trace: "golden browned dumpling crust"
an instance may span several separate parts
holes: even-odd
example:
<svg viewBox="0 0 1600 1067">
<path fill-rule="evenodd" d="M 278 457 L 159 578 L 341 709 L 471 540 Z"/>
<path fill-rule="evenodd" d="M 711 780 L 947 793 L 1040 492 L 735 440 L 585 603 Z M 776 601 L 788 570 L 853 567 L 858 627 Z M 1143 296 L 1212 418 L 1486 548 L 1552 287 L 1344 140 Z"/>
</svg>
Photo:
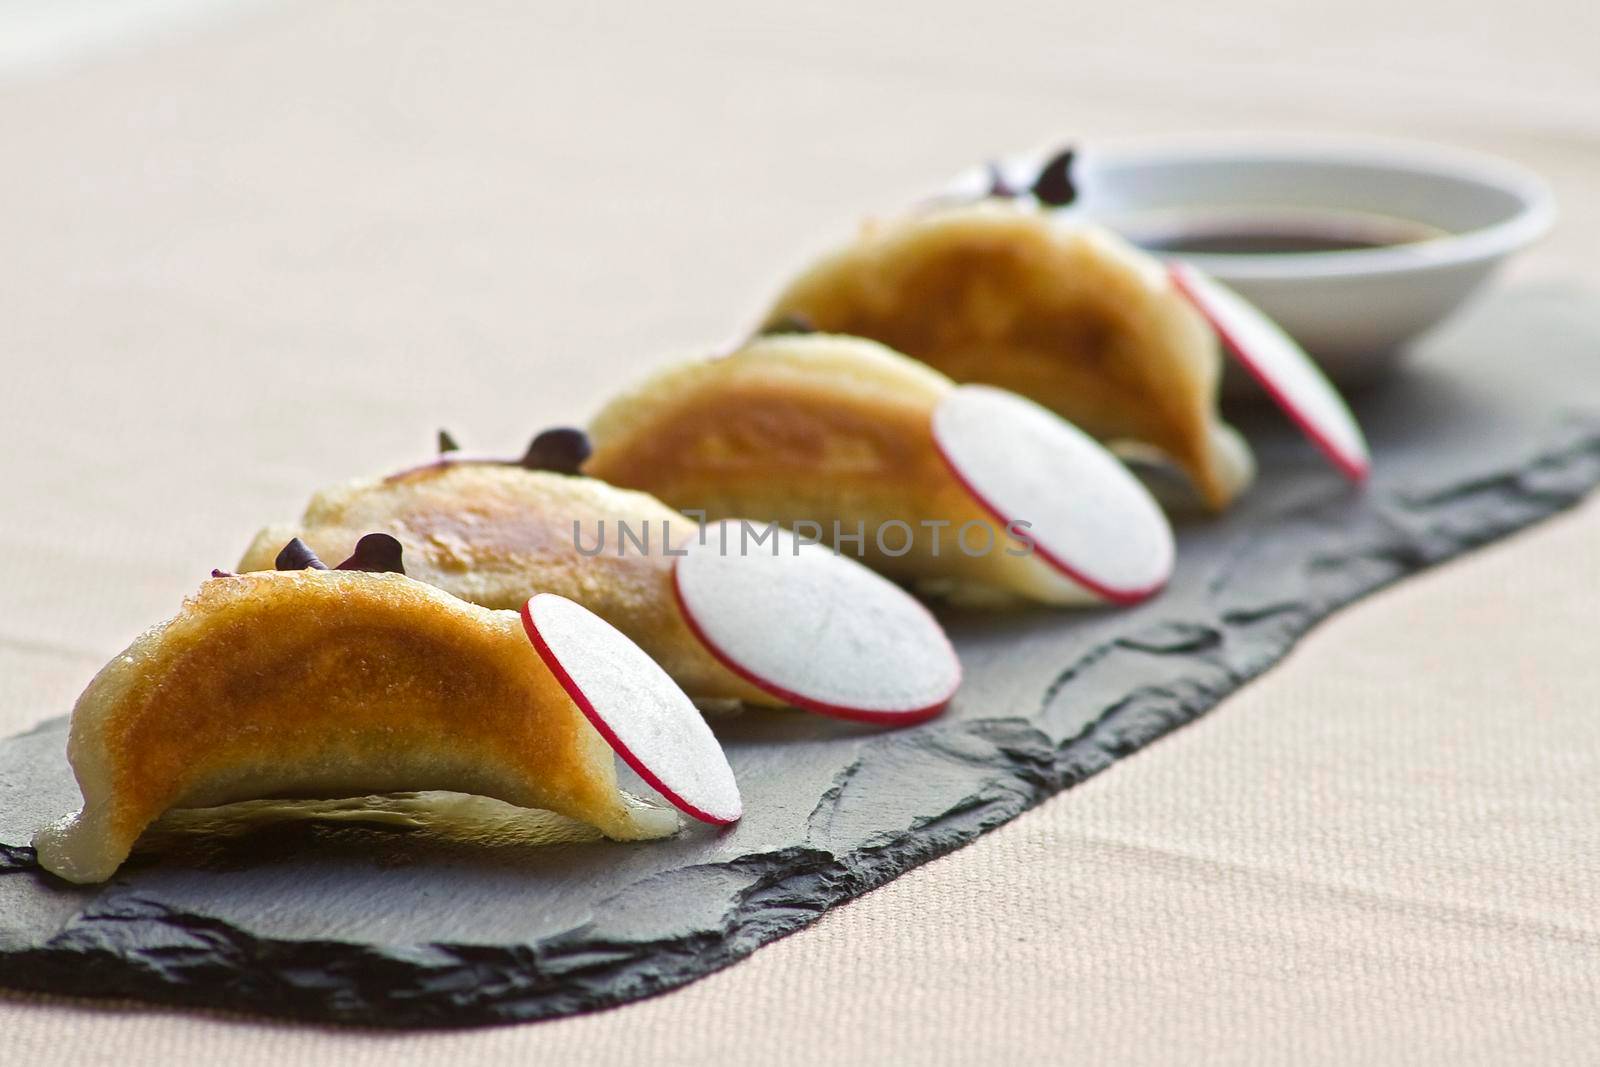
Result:
<svg viewBox="0 0 1600 1067">
<path fill-rule="evenodd" d="M 704 700 L 738 700 L 771 707 L 782 703 L 725 669 L 689 630 L 675 602 L 666 537 L 678 548 L 698 531 L 697 523 L 644 493 L 621 490 L 595 480 L 495 463 L 444 461 L 382 479 L 360 479 L 315 494 L 299 524 L 269 527 L 261 532 L 243 556 L 240 571 L 271 569 L 276 551 L 296 535 L 326 560 L 344 559 L 362 534 L 375 531 L 391 534 L 401 542 L 408 575 L 477 605 L 517 610 L 534 592 L 553 592 L 580 603 L 634 639 L 690 696 Z M 620 540 L 619 521 L 647 545 Z"/>
<path fill-rule="evenodd" d="M 820 524 L 827 542 L 837 522 L 846 532 L 865 531 L 861 559 L 887 575 L 933 587 L 989 588 L 1048 602 L 1083 602 L 1087 597 L 1034 556 L 1015 556 L 1000 550 L 975 556 L 952 549 L 953 532 L 969 521 L 989 526 L 997 543 L 1005 544 L 1005 534 L 953 475 L 932 440 L 933 409 L 955 386 L 948 378 L 871 340 L 822 334 L 760 337 L 732 355 L 681 364 L 659 373 L 611 402 L 590 424 L 594 451 L 584 471 L 614 484 L 643 489 L 674 506 L 720 518 L 773 521 L 799 529 L 808 521 Z M 904 555 L 883 553 L 873 533 L 888 522 L 918 523 L 924 519 L 949 521 L 938 555 L 925 529 Z M 854 556 L 858 545 L 840 546 Z"/>
<path fill-rule="evenodd" d="M 514 612 L 485 610 L 398 574 L 306 570 L 247 574 L 209 579 L 170 621 L 148 630 L 97 675 L 74 707 L 67 753 L 84 798 L 83 812 L 40 832 L 35 841 L 42 866 L 76 882 L 109 878 L 145 827 L 169 808 L 209 806 L 263 797 L 343 797 L 395 791 L 452 790 L 558 812 L 621 839 L 659 835 L 661 819 L 647 817 L 618 789 L 612 752 L 543 664 Z"/>
<path fill-rule="evenodd" d="M 1237 434 L 1219 421 L 1216 405 L 1220 360 L 1218 343 L 1203 319 L 1176 290 L 1157 261 L 1104 230 L 1067 221 L 1007 201 L 989 200 L 867 225 L 855 241 L 811 266 L 784 290 L 765 317 L 769 325 L 796 316 L 827 332 L 869 337 L 935 368 L 957 381 L 989 383 L 1035 399 L 1101 440 L 1138 442 L 1157 449 L 1186 471 L 1209 506 L 1221 508 L 1248 485 L 1254 471 L 1247 450 Z"/>
</svg>

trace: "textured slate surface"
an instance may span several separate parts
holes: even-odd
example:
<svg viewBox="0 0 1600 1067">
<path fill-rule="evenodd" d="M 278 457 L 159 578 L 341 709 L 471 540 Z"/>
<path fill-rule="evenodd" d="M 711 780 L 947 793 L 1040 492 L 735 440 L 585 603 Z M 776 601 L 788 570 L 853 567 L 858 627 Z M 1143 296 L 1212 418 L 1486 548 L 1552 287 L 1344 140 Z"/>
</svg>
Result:
<svg viewBox="0 0 1600 1067">
<path fill-rule="evenodd" d="M 619 1003 L 671 988 L 721 967 L 915 865 L 955 848 L 1199 715 L 1278 659 L 1316 620 L 1369 591 L 1570 506 L 1600 480 L 1600 309 L 1573 293 L 1545 290 L 1499 297 L 1437 340 L 1397 379 L 1357 400 L 1376 452 L 1377 476 L 1366 492 L 1349 489 L 1272 412 L 1249 412 L 1239 420 L 1257 447 L 1265 476 L 1243 504 L 1221 520 L 1189 519 L 1181 526 L 1179 575 L 1167 594 L 1132 611 L 947 616 L 969 676 L 949 714 L 922 727 L 890 733 L 796 714 L 746 714 L 717 726 L 745 791 L 747 817 L 725 832 L 699 827 L 656 844 L 464 842 L 440 834 L 328 822 L 292 822 L 140 857 L 105 887 L 70 887 L 38 872 L 26 844 L 35 828 L 78 804 L 64 756 L 64 718 L 0 744 L 0 985 L 250 1010 L 298 1018 L 410 1026 L 451 1026 L 541 1018 Z M 1261 771 L 1241 759 L 1240 776 Z"/>
</svg>

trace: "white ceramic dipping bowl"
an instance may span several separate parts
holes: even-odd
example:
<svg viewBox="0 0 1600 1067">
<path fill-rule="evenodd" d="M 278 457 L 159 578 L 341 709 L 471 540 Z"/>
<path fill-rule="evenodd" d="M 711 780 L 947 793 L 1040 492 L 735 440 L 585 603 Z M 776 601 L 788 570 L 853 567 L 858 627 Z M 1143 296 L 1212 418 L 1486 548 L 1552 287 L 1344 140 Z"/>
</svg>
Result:
<svg viewBox="0 0 1600 1067">
<path fill-rule="evenodd" d="M 1410 341 L 1462 304 L 1507 256 L 1541 236 L 1554 221 L 1554 202 L 1544 182 L 1523 168 L 1493 158 L 1431 147 L 1368 141 L 1235 140 L 1224 142 L 1177 139 L 1082 147 L 1071 170 L 1079 198 L 1062 212 L 1098 222 L 1135 239 L 1177 219 L 1224 215 L 1370 217 L 1419 224 L 1433 235 L 1409 243 L 1338 251 L 1203 254 L 1187 252 L 1182 257 L 1236 290 L 1280 323 L 1315 356 L 1335 381 L 1359 385 L 1388 367 Z M 1006 159 L 1004 172 L 1026 185 L 1050 151 Z"/>
</svg>

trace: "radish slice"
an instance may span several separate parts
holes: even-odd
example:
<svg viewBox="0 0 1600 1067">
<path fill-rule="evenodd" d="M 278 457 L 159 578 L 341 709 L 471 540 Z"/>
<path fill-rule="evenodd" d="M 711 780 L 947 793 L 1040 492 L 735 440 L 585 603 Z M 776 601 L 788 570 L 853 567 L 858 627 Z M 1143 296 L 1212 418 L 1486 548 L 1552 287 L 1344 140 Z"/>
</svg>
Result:
<svg viewBox="0 0 1600 1067">
<path fill-rule="evenodd" d="M 931 718 L 945 706 L 961 682 L 961 663 L 939 624 L 918 600 L 860 563 L 780 528 L 728 519 L 708 525 L 674 565 L 674 587 L 687 624 L 722 664 L 755 686 L 795 706 L 841 718 L 896 726 Z"/>
<path fill-rule="evenodd" d="M 1275 323 L 1241 297 L 1187 263 L 1172 263 L 1169 270 L 1177 287 L 1213 326 L 1229 350 L 1277 403 L 1346 477 L 1355 482 L 1364 481 L 1370 470 L 1370 455 L 1363 433 L 1342 397 L 1306 352 Z"/>
<path fill-rule="evenodd" d="M 523 604 L 522 619 L 527 633 L 542 660 L 588 720 L 629 766 L 676 807 L 697 820 L 724 825 L 739 820 L 743 808 L 735 779 L 719 743 L 689 698 L 647 654 L 611 625 L 578 604 L 555 594 L 539 593 Z"/>
<path fill-rule="evenodd" d="M 1034 541 L 1036 554 L 1059 573 L 1103 599 L 1130 604 L 1153 595 L 1169 580 L 1174 564 L 1174 536 L 1163 512 L 1144 485 L 1100 443 L 1042 406 L 1010 392 L 983 385 L 961 385 L 937 406 L 931 422 L 936 446 L 957 479 L 1002 524 L 1027 522 L 1026 534 Z"/>
</svg>

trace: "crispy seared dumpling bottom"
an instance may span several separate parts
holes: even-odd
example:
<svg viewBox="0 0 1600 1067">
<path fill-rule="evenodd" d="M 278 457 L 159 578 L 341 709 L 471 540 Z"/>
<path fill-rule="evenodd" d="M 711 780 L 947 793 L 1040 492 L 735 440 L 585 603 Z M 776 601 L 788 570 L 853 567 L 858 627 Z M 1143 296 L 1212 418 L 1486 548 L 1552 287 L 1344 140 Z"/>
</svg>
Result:
<svg viewBox="0 0 1600 1067">
<path fill-rule="evenodd" d="M 207 581 L 171 621 L 147 631 L 97 675 L 74 708 L 67 753 L 84 798 L 83 812 L 41 832 L 35 840 L 43 866 L 74 881 L 100 881 L 115 871 L 145 827 L 169 807 L 202 807 L 260 797 L 343 797 L 395 791 L 446 790 L 481 795 L 586 821 L 619 840 L 660 835 L 661 820 L 642 812 L 618 788 L 612 751 L 544 667 L 514 613 L 483 610 L 400 575 L 313 571 L 239 575 Z"/>
<path fill-rule="evenodd" d="M 1157 449 L 1186 470 L 1209 505 L 1220 508 L 1246 487 L 1254 474 L 1247 447 L 1215 412 L 1220 358 L 1216 340 L 1198 313 L 1177 293 L 1157 262 L 1103 230 L 1059 221 L 1032 209 L 991 201 L 868 226 L 853 244 L 821 260 L 793 281 L 768 311 L 769 324 L 799 315 L 823 331 L 869 337 L 936 368 L 957 381 L 993 384 L 1036 400 L 1103 441 L 1134 441 Z"/>
</svg>

